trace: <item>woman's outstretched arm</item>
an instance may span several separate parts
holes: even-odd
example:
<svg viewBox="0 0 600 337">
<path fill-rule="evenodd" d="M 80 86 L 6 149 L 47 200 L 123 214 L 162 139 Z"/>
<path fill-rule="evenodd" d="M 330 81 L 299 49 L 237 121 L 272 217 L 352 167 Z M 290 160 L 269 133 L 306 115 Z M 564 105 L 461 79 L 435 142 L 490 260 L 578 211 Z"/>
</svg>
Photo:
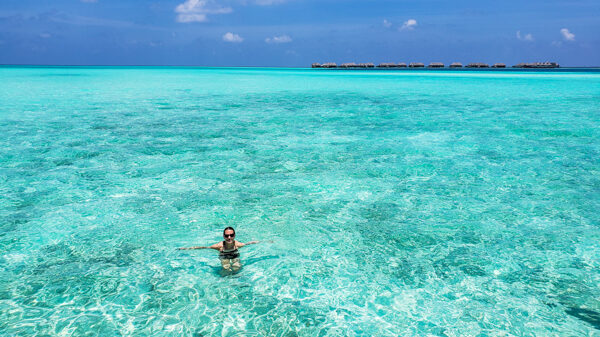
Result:
<svg viewBox="0 0 600 337">
<path fill-rule="evenodd" d="M 212 246 L 203 246 L 185 247 L 177 248 L 177 250 L 186 250 L 205 249 L 213 249 L 218 250 L 221 248 L 222 242 L 218 242 L 220 243 L 213 244 Z"/>
<path fill-rule="evenodd" d="M 259 241 L 251 241 L 246 243 L 242 243 L 238 241 L 235 242 L 236 247 L 240 248 L 245 246 L 248 245 L 259 243 Z"/>
<path fill-rule="evenodd" d="M 177 250 L 187 250 L 204 249 L 208 249 L 211 247 L 203 246 L 195 246 L 193 247 L 185 247 L 177 248 Z"/>
</svg>

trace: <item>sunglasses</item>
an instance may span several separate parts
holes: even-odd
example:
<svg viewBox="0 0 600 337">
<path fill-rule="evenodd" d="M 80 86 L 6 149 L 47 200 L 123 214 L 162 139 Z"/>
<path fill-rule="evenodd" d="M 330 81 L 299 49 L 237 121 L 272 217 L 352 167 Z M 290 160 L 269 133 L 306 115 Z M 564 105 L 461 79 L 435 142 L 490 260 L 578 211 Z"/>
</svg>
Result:
<svg viewBox="0 0 600 337">
<path fill-rule="evenodd" d="M 227 238 L 235 237 L 235 234 L 224 234 L 224 237 Z"/>
</svg>

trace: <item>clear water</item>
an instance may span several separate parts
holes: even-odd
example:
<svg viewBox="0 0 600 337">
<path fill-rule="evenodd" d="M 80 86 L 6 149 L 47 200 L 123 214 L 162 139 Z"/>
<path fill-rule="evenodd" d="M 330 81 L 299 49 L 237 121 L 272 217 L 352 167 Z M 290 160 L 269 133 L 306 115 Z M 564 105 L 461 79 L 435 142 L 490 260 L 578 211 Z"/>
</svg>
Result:
<svg viewBox="0 0 600 337">
<path fill-rule="evenodd" d="M 291 69 L 108 68 L 4 68 L 0 68 L 0 335 L 64 335 L 209 336 L 213 335 L 346 336 L 435 335 L 439 336 L 514 335 L 600 336 L 600 73 L 326 71 Z M 235 275 L 222 275 L 216 251 L 176 251 L 177 247 L 218 243 L 224 226 L 235 226 L 240 241 L 263 240 L 260 244 L 242 248 L 243 269 Z"/>
</svg>

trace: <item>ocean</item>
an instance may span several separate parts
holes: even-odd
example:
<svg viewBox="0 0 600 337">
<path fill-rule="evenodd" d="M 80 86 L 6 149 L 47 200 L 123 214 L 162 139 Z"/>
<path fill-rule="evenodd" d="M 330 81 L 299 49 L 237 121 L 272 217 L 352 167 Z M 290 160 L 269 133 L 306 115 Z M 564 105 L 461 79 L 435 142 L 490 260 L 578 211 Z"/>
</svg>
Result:
<svg viewBox="0 0 600 337">
<path fill-rule="evenodd" d="M 0 67 L 0 336 L 118 336 L 528 336 L 533 335 L 600 336 L 600 71 L 366 71 L 305 69 L 156 67 Z M 239 242 L 262 241 L 240 249 L 243 268 L 237 273 L 222 272 L 217 251 L 175 249 L 219 242 L 225 227 L 234 226 Z"/>
</svg>

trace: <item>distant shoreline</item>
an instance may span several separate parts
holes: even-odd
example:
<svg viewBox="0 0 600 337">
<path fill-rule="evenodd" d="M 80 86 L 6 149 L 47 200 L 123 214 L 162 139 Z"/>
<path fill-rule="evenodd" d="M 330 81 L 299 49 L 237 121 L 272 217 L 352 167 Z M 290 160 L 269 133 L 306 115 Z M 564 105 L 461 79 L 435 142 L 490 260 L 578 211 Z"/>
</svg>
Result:
<svg viewBox="0 0 600 337">
<path fill-rule="evenodd" d="M 486 68 L 451 68 L 447 67 L 441 68 L 395 68 L 341 68 L 312 68 L 312 70 L 319 71 L 365 71 L 370 72 L 377 71 L 400 72 L 443 72 L 558 72 L 581 71 L 585 71 L 600 72 L 600 67 L 571 67 L 549 68 L 490 68 L 492 67 Z"/>
</svg>

